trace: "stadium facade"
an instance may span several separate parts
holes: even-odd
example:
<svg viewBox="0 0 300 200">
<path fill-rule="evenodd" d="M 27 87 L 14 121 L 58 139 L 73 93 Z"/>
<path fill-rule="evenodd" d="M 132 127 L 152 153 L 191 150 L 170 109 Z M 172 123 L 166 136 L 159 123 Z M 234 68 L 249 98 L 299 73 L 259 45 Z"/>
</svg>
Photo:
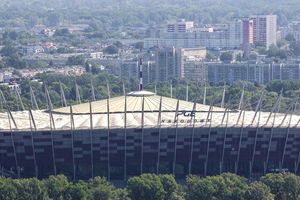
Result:
<svg viewBox="0 0 300 200">
<path fill-rule="evenodd" d="M 300 141 L 299 126 L 300 116 L 293 114 L 293 109 L 288 110 L 285 114 L 275 113 L 280 101 L 276 101 L 271 112 L 260 112 L 261 100 L 259 101 L 256 111 L 248 111 L 241 109 L 233 110 L 225 108 L 195 103 L 161 96 L 145 91 L 131 92 L 125 96 L 118 97 L 56 109 L 0 113 L 0 163 L 2 172 L 19 177 L 35 177 L 42 178 L 55 174 L 64 174 L 73 179 L 88 179 L 95 176 L 105 176 L 112 180 L 123 180 L 142 173 L 173 173 L 178 178 L 182 178 L 189 174 L 194 174 L 202 176 L 215 175 L 224 172 L 232 172 L 248 177 L 255 177 L 278 170 L 286 170 L 299 174 L 300 148 Z"/>
</svg>

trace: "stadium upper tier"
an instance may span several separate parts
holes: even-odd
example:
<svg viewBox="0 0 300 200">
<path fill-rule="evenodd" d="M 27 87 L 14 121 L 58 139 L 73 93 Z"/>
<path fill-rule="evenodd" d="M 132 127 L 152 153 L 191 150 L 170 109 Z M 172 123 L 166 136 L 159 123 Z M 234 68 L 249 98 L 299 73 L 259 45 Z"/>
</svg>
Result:
<svg viewBox="0 0 300 200">
<path fill-rule="evenodd" d="M 0 114 L 0 131 L 18 131 L 35 130 L 50 130 L 89 129 L 91 128 L 96 129 L 137 128 L 150 128 L 161 126 L 162 128 L 169 127 L 202 127 L 200 126 L 211 127 L 226 126 L 245 127 L 250 126 L 254 127 L 258 126 L 273 127 L 295 127 L 299 126 L 300 116 L 280 113 L 261 112 L 236 110 L 231 110 L 214 106 L 199 104 L 177 99 L 159 96 L 153 93 L 145 91 L 132 92 L 127 95 L 103 100 L 55 109 L 51 112 L 44 110 L 33 110 L 31 116 L 29 111 L 20 111 Z"/>
</svg>

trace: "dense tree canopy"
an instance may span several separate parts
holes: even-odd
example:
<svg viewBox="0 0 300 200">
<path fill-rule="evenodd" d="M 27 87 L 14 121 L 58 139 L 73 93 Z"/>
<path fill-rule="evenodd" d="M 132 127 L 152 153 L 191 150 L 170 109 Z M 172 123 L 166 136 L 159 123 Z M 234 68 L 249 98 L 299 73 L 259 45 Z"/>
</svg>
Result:
<svg viewBox="0 0 300 200">
<path fill-rule="evenodd" d="M 99 200 L 275 200 L 300 200 L 300 177 L 290 173 L 268 174 L 264 176 L 258 181 L 252 181 L 234 174 L 229 173 L 225 173 L 217 176 L 210 176 L 203 178 L 197 176 L 191 175 L 186 178 L 186 184 L 180 185 L 176 182 L 173 175 L 142 174 L 142 175 L 130 178 L 125 184 L 125 188 L 117 188 L 103 177 L 96 177 L 86 181 L 71 182 L 68 178 L 63 175 L 51 176 L 41 181 L 34 178 L 14 180 L 14 179 L 0 177 L 0 199 L 3 200 Z"/>
</svg>

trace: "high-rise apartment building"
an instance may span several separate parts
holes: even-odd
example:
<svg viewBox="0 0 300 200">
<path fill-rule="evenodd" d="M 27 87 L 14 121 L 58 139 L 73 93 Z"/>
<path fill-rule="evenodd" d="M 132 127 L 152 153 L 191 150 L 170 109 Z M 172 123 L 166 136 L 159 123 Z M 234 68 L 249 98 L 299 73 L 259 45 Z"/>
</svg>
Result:
<svg viewBox="0 0 300 200">
<path fill-rule="evenodd" d="M 254 43 L 254 29 L 253 20 L 252 20 L 248 18 L 244 18 L 243 20 L 242 18 L 243 28 L 243 47 L 242 45 L 243 50 L 246 50 L 250 47 L 248 46 Z"/>
<path fill-rule="evenodd" d="M 181 55 L 180 51 L 174 47 L 166 47 L 168 48 L 157 49 L 155 57 L 156 61 L 155 70 L 155 81 L 168 81 L 172 79 L 173 78 L 179 78 L 181 73 L 182 64 Z"/>
<path fill-rule="evenodd" d="M 258 42 L 263 43 L 266 47 L 270 47 L 272 45 L 276 45 L 277 39 L 277 15 L 270 14 L 268 15 L 257 15 L 249 17 L 253 20 L 253 22 L 254 42 Z"/>
<path fill-rule="evenodd" d="M 206 49 L 202 47 L 198 48 L 182 48 L 169 47 L 165 48 L 157 49 L 156 53 L 155 76 L 155 81 L 168 81 L 174 78 L 190 78 L 193 76 L 192 73 L 195 72 L 199 73 L 200 69 L 199 69 L 191 63 L 197 63 L 203 60 L 206 56 Z M 185 65 L 188 60 L 189 64 Z"/>
</svg>

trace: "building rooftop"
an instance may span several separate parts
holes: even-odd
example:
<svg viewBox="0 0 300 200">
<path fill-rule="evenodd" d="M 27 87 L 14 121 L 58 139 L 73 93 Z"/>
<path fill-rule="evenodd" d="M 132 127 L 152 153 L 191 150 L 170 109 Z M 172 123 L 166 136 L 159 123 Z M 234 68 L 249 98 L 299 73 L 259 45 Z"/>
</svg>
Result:
<svg viewBox="0 0 300 200">
<path fill-rule="evenodd" d="M 222 126 L 233 127 L 255 127 L 259 126 L 272 127 L 299 127 L 300 115 L 288 115 L 280 113 L 259 112 L 255 115 L 254 111 L 231 110 L 223 108 L 190 102 L 167 97 L 163 97 L 147 91 L 130 92 L 128 95 L 86 103 L 55 109 L 51 112 L 44 110 L 36 110 L 32 112 L 35 124 L 31 119 L 29 111 L 25 111 L 11 112 L 11 116 L 7 113 L 0 113 L 0 131 L 10 131 L 10 123 L 13 131 L 26 131 L 35 130 L 34 123 L 37 130 L 70 130 L 72 118 L 74 121 L 74 129 L 90 129 L 92 124 L 92 129 L 113 129 L 125 127 L 125 121 L 127 128 L 156 128 L 160 126 L 163 128 L 172 127 L 210 127 L 214 128 Z M 52 113 L 54 124 L 49 122 L 51 117 L 50 113 Z M 12 116 L 16 123 L 16 127 L 13 122 Z"/>
</svg>

